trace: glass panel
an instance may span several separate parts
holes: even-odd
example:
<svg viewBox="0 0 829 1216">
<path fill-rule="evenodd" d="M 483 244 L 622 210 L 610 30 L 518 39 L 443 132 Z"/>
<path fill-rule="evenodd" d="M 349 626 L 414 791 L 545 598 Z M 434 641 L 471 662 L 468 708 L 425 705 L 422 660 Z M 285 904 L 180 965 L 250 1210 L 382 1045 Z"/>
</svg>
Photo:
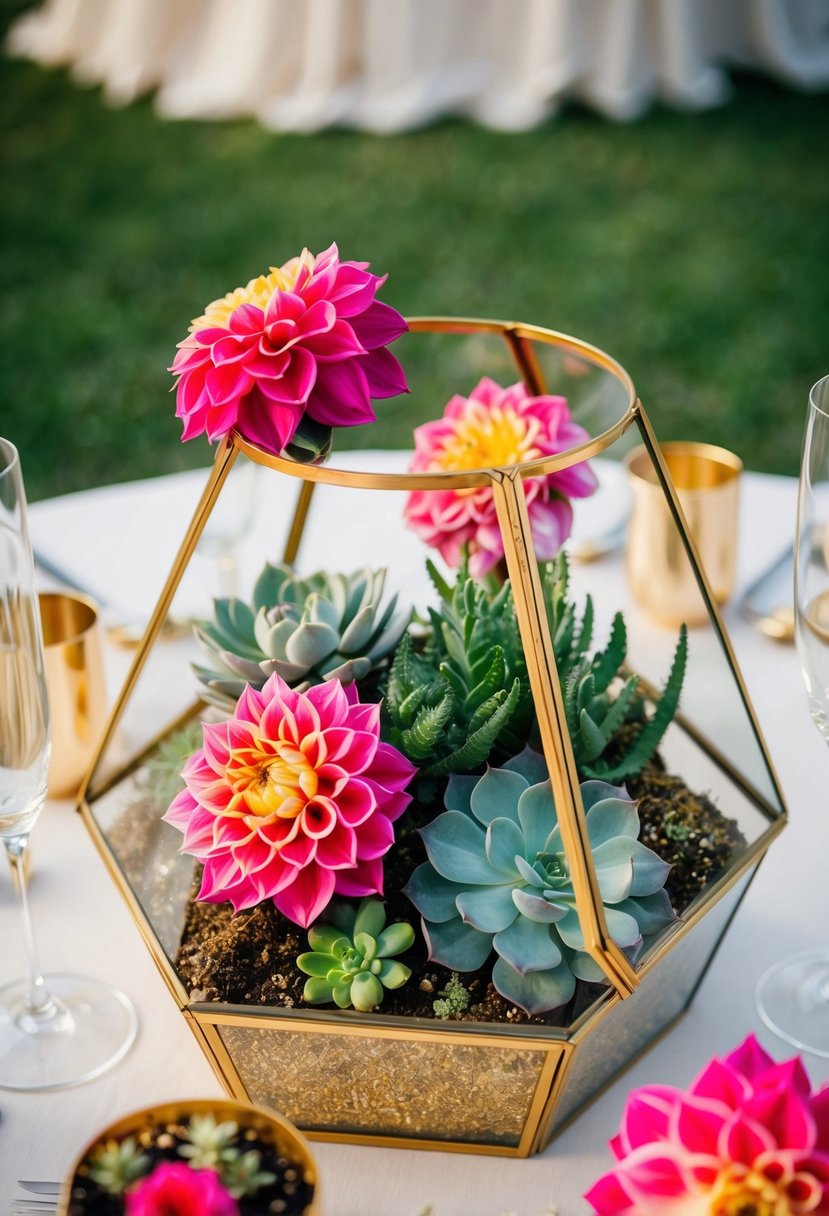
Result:
<svg viewBox="0 0 829 1216">
<path fill-rule="evenodd" d="M 634 996 L 616 1003 L 578 1043 L 572 1057 L 544 1144 L 606 1084 L 664 1029 L 684 1008 L 752 878 L 753 868 L 728 891 L 710 912 L 650 970 Z"/>
<path fill-rule="evenodd" d="M 542 1051 L 429 1042 L 413 1038 L 397 1039 L 221 1026 L 216 1027 L 253 1102 L 278 1110 L 305 1130 L 382 1135 L 517 1147 L 548 1052 Z"/>
<path fill-rule="evenodd" d="M 200 728 L 154 749 L 141 766 L 92 806 L 119 865 L 193 1001 L 313 1015 L 314 1001 L 338 1018 L 325 966 L 312 985 L 296 958 L 309 950 L 307 927 L 363 894 L 384 893 L 386 919 L 410 923 L 415 941 L 399 951 L 409 982 L 384 988 L 376 1017 L 460 1017 L 504 1029 L 522 1043 L 560 1035 L 602 994 L 601 974 L 580 948 L 580 916 L 568 880 L 572 862 L 545 828 L 552 805 L 518 807 L 524 791 L 545 780 L 528 670 L 505 577 L 504 548 L 489 486 L 417 492 L 319 484 L 314 487 L 292 577 L 262 567 L 280 563 L 303 480 L 260 467 L 247 490 L 242 455 L 203 546 L 190 563 L 172 609 L 177 621 L 201 621 L 201 637 L 165 635 L 153 649 L 107 759 L 133 755 L 201 694 L 213 704 L 198 715 L 211 722 L 231 715 L 248 679 L 259 688 L 274 669 L 294 686 L 298 698 L 334 673 L 356 680 L 361 704 L 379 704 L 383 744 L 408 756 L 409 766 L 385 751 L 386 762 L 406 774 L 412 801 L 404 812 L 367 742 L 342 780 L 368 783 L 363 808 L 329 791 L 341 833 L 325 862 L 313 830 L 301 819 L 307 853 L 281 854 L 290 831 L 314 800 L 321 778 L 278 734 L 253 748 L 216 745 L 208 784 L 200 759 L 188 773 L 208 809 L 173 828 L 160 820 L 183 783 L 179 775 L 188 756 L 201 748 Z M 533 539 L 553 628 L 561 572 L 550 564 L 570 528 L 569 498 L 582 539 L 599 536 L 602 561 L 580 564 L 576 545 L 570 570 L 571 640 L 582 630 L 590 595 L 593 635 L 561 662 L 570 699 L 584 695 L 570 721 L 581 779 L 601 777 L 639 799 L 640 839 L 672 867 L 665 886 L 677 915 L 687 913 L 768 828 L 758 791 L 774 810 L 774 791 L 722 643 L 711 626 L 701 622 L 690 631 L 680 713 L 641 762 L 619 767 L 647 727 L 675 654 L 680 620 L 656 626 L 631 590 L 620 547 L 631 499 L 622 459 L 636 428 L 593 461 L 599 494 L 585 469 L 554 473 L 542 492 L 528 488 Z M 463 410 L 430 432 L 434 445 L 419 448 L 420 470 L 488 468 L 536 456 L 540 432 L 522 397 L 488 386 L 483 415 Z M 519 378 L 502 335 L 410 335 L 431 352 L 411 373 L 423 419 L 438 420 L 452 394 L 471 394 L 483 374 L 510 385 Z M 583 442 L 624 415 L 626 385 L 578 354 L 545 350 L 538 353 L 550 393 L 569 400 L 555 406 L 549 451 Z M 626 890 L 616 881 L 635 854 L 636 817 L 623 810 L 624 832 L 615 824 L 605 859 L 610 930 L 636 961 L 677 929 L 660 889 Z M 368 638 L 351 650 L 344 639 L 358 602 L 311 577 L 321 571 L 352 576 L 367 566 L 388 571 Z M 407 470 L 413 453 L 341 450 L 331 464 L 366 474 Z M 584 664 L 618 646 L 622 611 L 627 635 L 602 687 L 584 694 Z M 195 898 L 203 880 L 201 864 L 179 850 L 186 830 L 188 847 L 206 855 L 206 901 Z M 376 621 L 396 594 L 400 628 Z M 284 867 L 318 866 L 293 889 Z M 603 743 L 583 720 L 584 708 L 609 732 Z M 688 564 L 674 528 L 669 560 Z M 339 649 L 315 653 L 333 629 Z M 631 713 L 604 716 L 624 698 Z M 369 714 L 347 730 L 368 732 Z M 343 1095 L 341 1125 L 354 1118 Z M 216 590 L 235 607 L 210 604 Z M 246 852 L 240 820 L 255 846 Z M 461 571 L 465 544 L 471 579 Z M 378 1053 L 398 1050 L 378 1038 Z M 649 860 L 648 874 L 668 869 Z M 378 412 L 406 407 L 382 402 Z M 339 1036 L 324 1036 L 331 1053 Z"/>
</svg>

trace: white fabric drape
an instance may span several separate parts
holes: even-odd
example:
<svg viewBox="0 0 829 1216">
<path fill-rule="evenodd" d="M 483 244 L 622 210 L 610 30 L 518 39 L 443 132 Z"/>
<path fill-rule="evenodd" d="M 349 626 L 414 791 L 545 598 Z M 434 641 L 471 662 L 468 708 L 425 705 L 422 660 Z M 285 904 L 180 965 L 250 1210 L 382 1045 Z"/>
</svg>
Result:
<svg viewBox="0 0 829 1216">
<path fill-rule="evenodd" d="M 617 121 L 636 118 L 657 98 L 684 108 L 703 108 L 722 103 L 730 92 L 724 65 L 758 68 L 788 84 L 808 91 L 829 87 L 829 3 L 825 0 L 302 0 L 49 0 L 14 23 L 6 43 L 9 52 L 48 64 L 71 64 L 79 81 L 101 83 L 108 101 L 124 104 L 150 88 L 157 88 L 156 106 L 162 116 L 218 118 L 252 115 L 274 130 L 308 132 L 339 124 L 387 134 L 420 126 L 446 114 L 462 114 L 486 126 L 507 130 L 527 129 L 546 119 L 566 98 L 577 98 Z"/>
</svg>

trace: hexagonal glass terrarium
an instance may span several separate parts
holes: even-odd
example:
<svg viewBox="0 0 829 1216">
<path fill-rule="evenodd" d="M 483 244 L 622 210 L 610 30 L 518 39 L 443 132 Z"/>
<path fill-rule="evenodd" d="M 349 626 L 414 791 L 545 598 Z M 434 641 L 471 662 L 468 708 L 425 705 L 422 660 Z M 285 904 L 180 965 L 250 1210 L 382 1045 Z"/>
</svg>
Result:
<svg viewBox="0 0 829 1216">
<path fill-rule="evenodd" d="M 474 419 L 456 397 L 455 421 L 418 434 L 419 453 L 344 452 L 317 464 L 274 455 L 233 432 L 220 442 L 211 475 L 107 729 L 81 802 L 83 813 L 179 1007 L 230 1094 L 282 1112 L 313 1137 L 524 1156 L 538 1149 L 687 1007 L 761 859 L 785 818 L 780 792 L 720 617 L 648 419 L 623 368 L 582 341 L 525 324 L 418 318 L 400 343 L 430 344 L 419 393 L 464 394 L 481 399 Z M 337 710 L 375 725 L 387 761 L 375 773 L 372 807 L 392 798 L 396 810 L 355 846 L 362 812 L 332 790 L 357 826 L 334 869 L 334 895 L 281 895 L 296 878 L 296 845 L 286 862 L 286 823 L 314 811 L 318 839 L 326 832 L 319 753 L 273 750 L 227 780 L 227 718 L 261 661 L 260 701 L 244 702 L 262 737 L 274 671 L 292 687 L 283 706 L 339 681 L 352 689 Z M 689 630 L 651 620 L 631 596 L 618 546 L 626 512 L 625 456 L 640 443 L 673 533 L 672 563 L 690 578 Z M 235 461 L 261 466 L 252 520 L 236 562 L 237 591 L 211 611 L 193 552 L 217 504 L 228 499 Z M 246 870 L 245 883 L 281 864 L 271 899 L 232 898 L 222 886 L 238 854 L 210 857 L 232 806 L 249 833 L 274 845 Z M 373 884 L 348 878 L 359 847 L 391 921 L 408 921 L 415 932 L 386 936 L 374 909 L 354 925 L 354 904 Z M 212 818 L 188 826 L 161 819 L 171 804 L 194 810 L 179 774 L 189 753 L 188 786 L 198 785 Z M 315 572 L 349 572 L 387 567 L 385 592 L 370 578 L 332 590 Z M 347 640 L 337 616 L 396 593 L 401 617 L 377 604 Z M 543 446 L 538 416 L 524 426 L 528 398 L 556 411 L 557 442 Z M 170 638 L 164 627 L 171 610 L 199 615 L 198 638 Z M 391 753 L 406 757 L 409 802 L 389 793 Z M 315 639 L 335 627 L 335 658 L 321 662 Z M 439 459 L 424 459 L 423 450 L 443 443 Z M 277 567 L 252 584 L 265 560 Z"/>
</svg>

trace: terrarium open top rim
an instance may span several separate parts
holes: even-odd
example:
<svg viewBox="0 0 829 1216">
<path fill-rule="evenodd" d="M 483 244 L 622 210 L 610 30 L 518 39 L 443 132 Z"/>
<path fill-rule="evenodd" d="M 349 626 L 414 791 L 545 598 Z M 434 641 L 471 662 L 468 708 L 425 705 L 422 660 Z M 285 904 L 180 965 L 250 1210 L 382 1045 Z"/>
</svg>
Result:
<svg viewBox="0 0 829 1216">
<path fill-rule="evenodd" d="M 639 404 L 631 377 L 619 363 L 597 347 L 566 334 L 529 324 L 484 319 L 426 316 L 407 319 L 410 332 L 458 334 L 488 333 L 502 335 L 529 390 L 540 396 L 547 391 L 533 351 L 534 342 L 557 347 L 580 358 L 613 376 L 624 390 L 626 405 L 612 425 L 586 442 L 550 456 L 492 468 L 400 473 L 340 468 L 330 464 L 307 464 L 283 455 L 275 455 L 233 431 L 232 436 L 234 446 L 255 462 L 304 481 L 339 486 L 401 491 L 463 489 L 487 486 L 506 476 L 524 478 L 551 474 L 594 457 L 609 448 L 633 423 L 639 411 Z"/>
</svg>

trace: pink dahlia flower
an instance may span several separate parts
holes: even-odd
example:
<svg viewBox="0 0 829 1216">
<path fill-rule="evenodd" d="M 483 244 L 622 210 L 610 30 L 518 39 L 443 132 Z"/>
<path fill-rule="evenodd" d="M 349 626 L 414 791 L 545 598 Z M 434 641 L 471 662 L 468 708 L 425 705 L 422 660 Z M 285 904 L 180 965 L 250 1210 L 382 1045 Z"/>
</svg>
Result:
<svg viewBox="0 0 829 1216">
<path fill-rule="evenodd" d="M 270 898 L 285 916 L 305 928 L 318 917 L 335 894 L 357 897 L 383 892 L 383 856 L 394 842 L 393 824 L 412 799 L 404 791 L 417 770 L 399 751 L 379 739 L 380 705 L 359 703 L 353 684 L 346 690 L 336 678 L 297 693 L 274 673 L 259 692 L 246 685 L 232 717 L 217 724 L 203 723 L 203 747 L 188 760 L 182 774 L 186 784 L 163 818 L 185 834 L 181 850 L 201 859 L 205 867 L 198 899 L 211 902 L 231 901 L 236 912 Z"/>
<path fill-rule="evenodd" d="M 239 1205 L 223 1186 L 216 1172 L 210 1169 L 191 1169 L 187 1164 L 175 1162 L 161 1162 L 155 1170 L 124 1196 L 127 1216 L 239 1216 Z"/>
<path fill-rule="evenodd" d="M 812 1095 L 809 1079 L 798 1057 L 777 1065 L 752 1035 L 724 1060 L 714 1058 L 686 1092 L 666 1086 L 643 1087 L 629 1096 L 619 1134 L 610 1144 L 620 1164 L 596 1183 L 586 1197 L 597 1213 L 650 1216 L 825 1216 L 829 1211 L 829 1085 Z"/>
<path fill-rule="evenodd" d="M 483 378 L 468 398 L 456 395 L 448 402 L 442 418 L 415 429 L 415 450 L 410 472 L 457 471 L 513 465 L 562 452 L 588 440 L 588 432 L 573 422 L 566 399 L 556 395 L 530 396 L 521 382 L 504 389 L 490 378 Z M 464 547 L 468 546 L 470 573 L 477 578 L 487 573 L 503 557 L 504 551 L 491 489 L 485 487 L 461 490 L 414 491 L 409 495 L 404 513 L 408 524 L 431 547 L 437 548 L 448 565 L 458 567 Z M 543 561 L 555 557 L 572 528 L 572 497 L 589 497 L 597 488 L 597 479 L 586 460 L 564 470 L 523 481 L 536 556 Z"/>
<path fill-rule="evenodd" d="M 340 261 L 336 243 L 316 257 L 304 249 L 302 255 L 210 304 L 179 347 L 171 371 L 178 376 L 176 415 L 183 420 L 183 441 L 205 432 L 210 442 L 236 428 L 242 436 L 276 454 L 293 438 L 304 415 L 326 427 L 359 425 L 375 419 L 370 398 L 386 398 L 408 390 L 405 377 L 397 360 L 385 347 L 408 328 L 401 314 L 374 297 L 386 279 L 367 272 L 367 263 Z"/>
</svg>

